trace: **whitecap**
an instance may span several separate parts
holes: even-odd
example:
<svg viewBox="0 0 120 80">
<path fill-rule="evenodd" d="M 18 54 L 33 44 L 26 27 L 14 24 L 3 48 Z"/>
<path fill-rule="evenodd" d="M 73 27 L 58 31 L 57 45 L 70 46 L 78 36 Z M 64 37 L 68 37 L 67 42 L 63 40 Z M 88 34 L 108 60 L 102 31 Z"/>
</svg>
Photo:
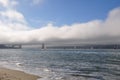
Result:
<svg viewBox="0 0 120 80">
<path fill-rule="evenodd" d="M 50 72 L 50 70 L 46 68 L 44 68 L 43 71 L 48 72 Z"/>
<path fill-rule="evenodd" d="M 23 64 L 21 63 L 16 63 L 16 66 L 19 67 L 23 66 Z"/>
</svg>

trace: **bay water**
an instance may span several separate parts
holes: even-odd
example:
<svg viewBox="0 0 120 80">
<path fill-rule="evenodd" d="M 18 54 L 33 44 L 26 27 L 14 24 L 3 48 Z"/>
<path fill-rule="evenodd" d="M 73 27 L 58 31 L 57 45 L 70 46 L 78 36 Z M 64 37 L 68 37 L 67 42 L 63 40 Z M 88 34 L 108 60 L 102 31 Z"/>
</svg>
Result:
<svg viewBox="0 0 120 80">
<path fill-rule="evenodd" d="M 43 78 L 38 79 L 40 80 L 120 80 L 120 50 L 114 49 L 92 49 L 71 50 L 64 49 L 58 50 L 57 49 L 53 50 L 48 49 L 44 50 L 31 48 L 24 48 L 22 49 L 0 49 L 0 67 L 3 67 L 18 70 L 33 74 L 38 75 Z"/>
</svg>

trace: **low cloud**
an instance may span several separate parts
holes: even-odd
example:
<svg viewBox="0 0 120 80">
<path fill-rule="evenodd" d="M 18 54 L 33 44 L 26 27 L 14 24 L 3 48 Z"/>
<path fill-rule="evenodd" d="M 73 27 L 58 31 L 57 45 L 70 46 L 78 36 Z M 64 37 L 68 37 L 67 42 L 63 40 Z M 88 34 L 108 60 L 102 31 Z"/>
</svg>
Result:
<svg viewBox="0 0 120 80">
<path fill-rule="evenodd" d="M 92 20 L 88 22 L 84 23 L 74 23 L 70 25 L 58 26 L 54 26 L 54 25 L 50 23 L 45 26 L 39 27 L 41 28 L 33 29 L 32 27 L 28 26 L 28 24 L 23 14 L 12 8 L 7 8 L 10 6 L 17 6 L 14 4 L 19 3 L 14 0 L 11 0 L 15 2 L 11 2 L 8 0 L 0 0 L 1 7 L 6 8 L 6 9 L 0 11 L 0 43 L 35 43 L 47 41 L 66 42 L 71 42 L 88 43 L 120 43 L 120 23 L 120 8 L 117 8 L 112 10 L 108 13 L 108 17 L 104 20 Z"/>
</svg>

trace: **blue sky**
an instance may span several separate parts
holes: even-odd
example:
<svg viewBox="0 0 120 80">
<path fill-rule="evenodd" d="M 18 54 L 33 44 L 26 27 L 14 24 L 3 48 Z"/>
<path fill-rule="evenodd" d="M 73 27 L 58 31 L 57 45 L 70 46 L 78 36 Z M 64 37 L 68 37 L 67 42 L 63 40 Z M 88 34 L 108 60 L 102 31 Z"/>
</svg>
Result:
<svg viewBox="0 0 120 80">
<path fill-rule="evenodd" d="M 99 19 L 104 20 L 107 16 L 108 12 L 113 9 L 120 6 L 120 0 L 42 0 L 42 1 L 32 5 L 32 1 L 28 0 L 21 0 L 21 1 L 18 7 L 18 10 L 23 13 L 25 17 L 31 26 L 32 25 L 33 27 L 37 27 L 43 25 L 44 25 L 50 22 L 54 24 L 55 25 L 59 26 L 67 24 L 68 25 L 70 25 L 74 23 L 80 23 L 87 22 L 92 20 Z"/>
</svg>

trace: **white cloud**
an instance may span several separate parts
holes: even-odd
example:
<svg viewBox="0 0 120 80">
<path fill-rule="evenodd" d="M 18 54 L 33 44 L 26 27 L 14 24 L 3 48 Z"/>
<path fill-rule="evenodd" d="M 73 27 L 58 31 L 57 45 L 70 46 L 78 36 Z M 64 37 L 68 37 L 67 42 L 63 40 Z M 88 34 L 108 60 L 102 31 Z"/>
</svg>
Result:
<svg viewBox="0 0 120 80">
<path fill-rule="evenodd" d="M 117 8 L 111 11 L 110 12 L 108 16 L 108 17 L 105 22 L 105 26 L 104 26 L 106 30 L 106 34 L 109 33 L 111 35 L 116 36 L 120 36 L 120 30 L 119 32 L 120 28 L 120 8 Z"/>
<path fill-rule="evenodd" d="M 14 1 L 11 1 L 11 5 L 14 6 L 18 5 L 19 4 L 16 0 L 12 0 Z"/>
<path fill-rule="evenodd" d="M 15 0 L 0 0 L 0 6 L 7 8 L 13 7 L 19 3 Z"/>
<path fill-rule="evenodd" d="M 32 4 L 35 5 L 37 5 L 43 3 L 44 0 L 32 0 Z"/>
<path fill-rule="evenodd" d="M 0 4 L 4 7 L 7 7 L 9 4 L 9 0 L 0 0 Z"/>
<path fill-rule="evenodd" d="M 27 23 L 22 13 L 18 12 L 15 8 L 12 7 L 14 7 L 19 3 L 15 0 L 0 0 L 0 4 L 2 4 L 0 6 L 3 6 L 1 7 L 5 9 L 0 10 L 0 34 L 5 31 L 5 32 L 14 31 L 26 30 L 30 29 L 27 25 Z"/>
<path fill-rule="evenodd" d="M 2 11 L 0 12 L 0 16 L 11 21 L 16 21 L 19 22 L 17 21 L 21 22 L 25 22 L 24 16 L 20 13 L 14 10 L 8 9 L 10 10 Z"/>
</svg>

